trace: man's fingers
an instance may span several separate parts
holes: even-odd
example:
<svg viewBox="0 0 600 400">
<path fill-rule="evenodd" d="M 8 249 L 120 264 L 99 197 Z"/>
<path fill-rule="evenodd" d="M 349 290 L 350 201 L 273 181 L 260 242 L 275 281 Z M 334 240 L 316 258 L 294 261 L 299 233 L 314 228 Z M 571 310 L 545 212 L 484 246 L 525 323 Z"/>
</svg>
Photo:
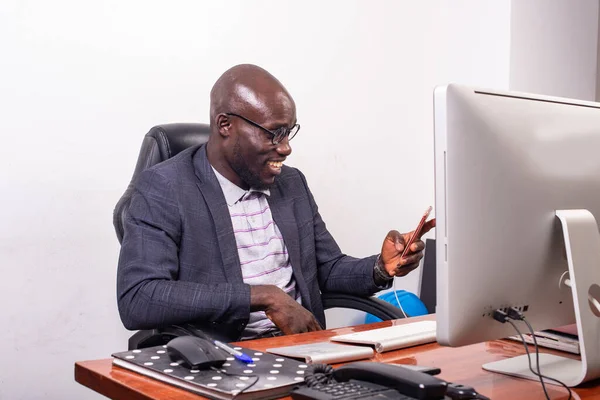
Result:
<svg viewBox="0 0 600 400">
<path fill-rule="evenodd" d="M 420 238 L 421 237 L 432 229 L 436 226 L 436 219 L 434 218 L 425 223 L 421 232 Z"/>
<path fill-rule="evenodd" d="M 417 240 L 411 245 L 410 250 L 411 252 L 416 253 L 421 251 L 424 250 L 425 246 L 425 243 L 421 240 Z"/>
<path fill-rule="evenodd" d="M 293 328 L 286 325 L 284 326 L 278 326 L 278 327 L 284 334 L 285 335 L 293 334 L 296 333 Z"/>
<path fill-rule="evenodd" d="M 386 240 L 388 240 L 394 243 L 396 250 L 400 252 L 404 250 L 404 247 L 405 243 L 403 235 L 401 234 L 396 230 L 390 230 L 386 236 Z"/>
<path fill-rule="evenodd" d="M 394 276 L 399 277 L 405 276 L 406 275 L 415 269 L 419 266 L 419 262 L 414 264 L 410 264 L 402 266 L 400 266 L 396 268 Z"/>
<path fill-rule="evenodd" d="M 417 252 L 419 253 L 412 254 L 403 258 L 400 262 L 400 265 L 404 266 L 416 263 L 418 264 L 422 257 L 423 257 L 423 253 L 421 252 Z"/>
<path fill-rule="evenodd" d="M 315 323 L 313 325 L 313 329 L 310 330 L 314 331 L 318 331 L 322 330 L 322 329 L 319 323 L 315 321 Z"/>
<path fill-rule="evenodd" d="M 311 314 L 312 320 L 313 329 L 311 330 L 318 331 L 323 329 L 321 327 L 315 316 Z"/>
</svg>

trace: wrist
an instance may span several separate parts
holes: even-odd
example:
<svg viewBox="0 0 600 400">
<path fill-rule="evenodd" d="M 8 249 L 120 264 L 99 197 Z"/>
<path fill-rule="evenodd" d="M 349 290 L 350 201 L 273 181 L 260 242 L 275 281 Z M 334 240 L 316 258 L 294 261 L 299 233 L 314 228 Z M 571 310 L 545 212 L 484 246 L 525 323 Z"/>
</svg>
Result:
<svg viewBox="0 0 600 400">
<path fill-rule="evenodd" d="M 382 260 L 380 254 L 377 258 L 374 268 L 374 277 L 377 283 L 378 282 L 384 282 L 386 283 L 390 281 L 395 277 L 391 275 L 390 275 L 385 267 L 385 265 Z"/>
<path fill-rule="evenodd" d="M 281 290 L 277 286 L 271 285 L 258 285 L 252 286 L 251 284 L 250 289 L 250 312 L 259 311 L 264 311 L 270 308 L 276 301 L 277 296 Z"/>
</svg>

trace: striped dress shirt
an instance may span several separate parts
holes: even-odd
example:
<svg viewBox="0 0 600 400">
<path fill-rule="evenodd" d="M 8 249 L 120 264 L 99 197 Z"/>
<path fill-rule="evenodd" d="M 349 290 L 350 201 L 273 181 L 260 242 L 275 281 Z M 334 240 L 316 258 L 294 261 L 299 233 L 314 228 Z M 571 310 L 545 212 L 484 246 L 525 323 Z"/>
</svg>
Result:
<svg viewBox="0 0 600 400">
<path fill-rule="evenodd" d="M 270 194 L 269 190 L 244 190 L 231 182 L 213 169 L 221 187 L 227 203 L 232 222 L 244 283 L 251 285 L 276 285 L 301 304 L 301 298 L 296 286 L 288 253 L 282 235 L 274 221 L 267 200 Z M 249 321 L 241 337 L 242 341 L 272 332 L 280 331 L 262 310 L 250 313 Z"/>
</svg>

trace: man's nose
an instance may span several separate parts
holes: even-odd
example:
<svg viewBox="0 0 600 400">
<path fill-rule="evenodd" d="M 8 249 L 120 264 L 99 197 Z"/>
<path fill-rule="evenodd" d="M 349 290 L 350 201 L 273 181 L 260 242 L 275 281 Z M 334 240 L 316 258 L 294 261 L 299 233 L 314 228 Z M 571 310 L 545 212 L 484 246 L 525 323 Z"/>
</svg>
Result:
<svg viewBox="0 0 600 400">
<path fill-rule="evenodd" d="M 290 145 L 288 137 L 286 136 L 282 141 L 277 144 L 276 149 L 277 153 L 281 155 L 286 157 L 290 155 L 292 151 L 292 149 Z"/>
</svg>

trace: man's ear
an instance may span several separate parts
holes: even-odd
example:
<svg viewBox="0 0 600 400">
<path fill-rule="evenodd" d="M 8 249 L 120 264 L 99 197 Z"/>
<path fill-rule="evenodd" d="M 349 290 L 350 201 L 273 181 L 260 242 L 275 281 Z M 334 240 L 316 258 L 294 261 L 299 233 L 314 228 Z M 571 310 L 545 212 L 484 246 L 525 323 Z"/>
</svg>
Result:
<svg viewBox="0 0 600 400">
<path fill-rule="evenodd" d="M 231 120 L 228 115 L 224 113 L 221 113 L 217 115 L 216 120 L 216 124 L 219 134 L 223 137 L 228 137 L 232 134 L 232 129 Z"/>
</svg>

